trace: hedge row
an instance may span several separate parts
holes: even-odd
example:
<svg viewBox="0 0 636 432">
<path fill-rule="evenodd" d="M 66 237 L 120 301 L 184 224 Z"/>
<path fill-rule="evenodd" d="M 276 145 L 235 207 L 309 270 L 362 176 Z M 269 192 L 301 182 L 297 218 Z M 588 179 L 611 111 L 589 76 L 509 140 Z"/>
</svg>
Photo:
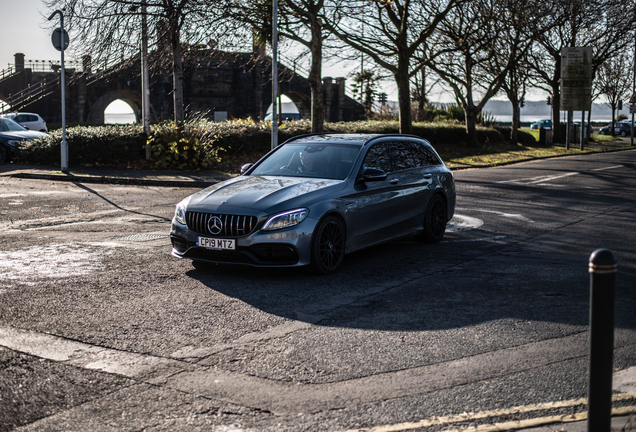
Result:
<svg viewBox="0 0 636 432">
<path fill-rule="evenodd" d="M 204 119 L 186 123 L 180 133 L 172 122 L 164 122 L 151 126 L 151 134 L 148 138 L 140 125 L 79 126 L 67 128 L 67 140 L 69 147 L 69 166 L 105 166 L 147 168 L 214 168 L 237 171 L 243 162 L 256 160 L 271 148 L 271 127 L 269 122 L 258 122 L 248 119 L 216 123 Z M 51 165 L 59 163 L 62 130 L 55 130 L 47 137 L 25 143 L 17 153 L 16 163 Z M 437 122 L 414 123 L 413 134 L 427 138 L 433 145 L 464 147 L 466 138 L 465 127 L 457 121 Z M 398 133 L 398 122 L 394 120 L 327 123 L 325 127 L 326 132 L 352 133 Z M 282 123 L 279 129 L 279 142 L 301 134 L 311 133 L 311 124 L 307 119 Z M 478 126 L 479 141 L 486 143 L 504 143 L 504 131 Z M 152 146 L 152 159 L 146 162 L 145 151 L 147 142 Z"/>
</svg>

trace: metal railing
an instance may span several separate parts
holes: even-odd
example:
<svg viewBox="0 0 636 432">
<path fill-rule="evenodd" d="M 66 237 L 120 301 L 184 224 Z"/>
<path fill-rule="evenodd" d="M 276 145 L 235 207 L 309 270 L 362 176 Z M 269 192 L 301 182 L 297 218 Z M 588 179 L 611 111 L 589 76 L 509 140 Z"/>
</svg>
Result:
<svg viewBox="0 0 636 432">
<path fill-rule="evenodd" d="M 60 89 L 60 76 L 56 76 L 54 79 L 41 81 L 41 82 L 34 85 L 30 85 L 25 89 L 19 92 L 10 95 L 4 99 L 5 104 L 0 107 L 0 112 L 16 111 L 22 109 L 31 103 L 43 98 Z"/>
<path fill-rule="evenodd" d="M 306 79 L 309 77 L 310 71 L 302 65 L 298 64 L 296 59 L 293 59 L 284 55 L 280 53 L 278 55 L 279 59 L 279 63 L 286 63 L 282 65 L 284 65 L 287 69 L 291 69 L 295 73 L 301 76 Z M 292 64 L 292 67 L 287 66 L 288 64 Z"/>
</svg>

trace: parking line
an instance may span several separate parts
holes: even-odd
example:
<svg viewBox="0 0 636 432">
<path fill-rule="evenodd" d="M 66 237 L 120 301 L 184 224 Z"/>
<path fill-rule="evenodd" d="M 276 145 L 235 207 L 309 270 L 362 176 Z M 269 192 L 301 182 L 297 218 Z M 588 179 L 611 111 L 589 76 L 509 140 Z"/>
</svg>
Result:
<svg viewBox="0 0 636 432">
<path fill-rule="evenodd" d="M 601 171 L 606 170 L 620 168 L 624 166 L 622 165 L 615 165 L 617 166 L 604 167 L 602 168 L 592 169 L 592 171 Z"/>
<path fill-rule="evenodd" d="M 554 175 L 546 176 L 540 176 L 529 178 L 516 179 L 501 181 L 495 182 L 499 184 L 511 183 L 534 184 L 546 181 L 562 178 L 574 175 L 581 174 L 578 172 L 570 172 L 570 173 Z"/>
</svg>

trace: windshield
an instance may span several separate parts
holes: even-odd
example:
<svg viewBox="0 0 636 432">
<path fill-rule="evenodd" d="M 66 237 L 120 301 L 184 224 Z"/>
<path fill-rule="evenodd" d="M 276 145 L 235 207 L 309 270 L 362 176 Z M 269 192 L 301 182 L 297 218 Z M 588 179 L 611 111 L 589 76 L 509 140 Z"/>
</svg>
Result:
<svg viewBox="0 0 636 432">
<path fill-rule="evenodd" d="M 17 123 L 12 120 L 4 118 L 4 119 L 0 118 L 0 131 L 2 132 L 17 131 L 25 131 L 28 130 L 24 128 Z"/>
<path fill-rule="evenodd" d="M 358 154 L 360 146 L 334 145 L 322 143 L 320 144 L 287 144 L 272 154 L 258 165 L 249 175 L 303 177 L 311 177 L 343 180 L 347 177 L 351 170 Z"/>
</svg>

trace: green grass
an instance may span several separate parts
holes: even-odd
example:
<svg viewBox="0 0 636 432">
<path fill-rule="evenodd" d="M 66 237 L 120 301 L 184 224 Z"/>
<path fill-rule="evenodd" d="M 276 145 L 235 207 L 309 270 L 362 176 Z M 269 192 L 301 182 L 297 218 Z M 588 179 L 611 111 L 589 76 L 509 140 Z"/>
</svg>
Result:
<svg viewBox="0 0 636 432">
<path fill-rule="evenodd" d="M 533 138 L 533 140 L 524 140 L 524 144 L 499 143 L 495 145 L 485 146 L 480 149 L 472 149 L 465 146 L 459 149 L 459 154 L 447 153 L 441 147 L 438 151 L 448 166 L 455 169 L 459 168 L 484 167 L 502 165 L 523 161 L 551 157 L 609 151 L 632 148 L 629 143 L 625 143 L 620 139 L 596 134 L 592 134 L 589 143 L 584 146 L 584 150 L 580 150 L 579 144 L 571 144 L 568 150 L 564 144 L 556 144 L 545 146 L 539 144 L 539 130 L 524 129 L 520 131 Z"/>
</svg>

